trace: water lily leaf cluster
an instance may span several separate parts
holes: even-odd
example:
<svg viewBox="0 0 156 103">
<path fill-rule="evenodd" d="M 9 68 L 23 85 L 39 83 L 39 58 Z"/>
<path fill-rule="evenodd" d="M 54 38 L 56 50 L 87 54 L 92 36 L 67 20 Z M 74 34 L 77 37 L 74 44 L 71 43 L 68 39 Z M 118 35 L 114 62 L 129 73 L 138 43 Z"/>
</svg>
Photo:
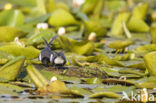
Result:
<svg viewBox="0 0 156 103">
<path fill-rule="evenodd" d="M 152 95 L 156 98 L 156 93 L 154 88 L 156 88 L 156 42 L 156 20 L 155 1 L 153 0 L 148 1 L 138 0 L 1 0 L 0 3 L 0 102 L 6 99 L 25 102 L 24 100 L 29 100 L 35 102 L 61 102 L 109 102 L 113 103 L 118 102 L 134 102 L 129 99 L 122 100 L 122 98 L 125 94 L 129 97 L 131 97 L 131 92 L 142 100 L 141 93 L 147 90 L 148 96 Z M 38 60 L 40 52 L 44 49 L 46 45 L 44 42 L 43 38 L 49 42 L 54 36 L 58 36 L 49 46 L 53 52 L 64 52 L 67 62 L 64 67 L 56 68 L 53 66 L 46 67 L 42 65 L 42 62 Z"/>
</svg>

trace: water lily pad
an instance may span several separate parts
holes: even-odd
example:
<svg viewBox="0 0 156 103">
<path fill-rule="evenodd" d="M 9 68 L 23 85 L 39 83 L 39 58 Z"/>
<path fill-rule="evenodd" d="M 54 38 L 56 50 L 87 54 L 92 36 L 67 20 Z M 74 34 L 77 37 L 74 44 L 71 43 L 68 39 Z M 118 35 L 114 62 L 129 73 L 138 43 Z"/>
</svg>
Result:
<svg viewBox="0 0 156 103">
<path fill-rule="evenodd" d="M 31 46 L 23 47 L 16 45 L 4 45 L 6 46 L 2 46 L 1 45 L 0 50 L 10 53 L 8 54 L 11 54 L 16 57 L 17 56 L 19 56 L 23 55 L 24 56 L 28 59 L 32 59 L 37 58 L 40 52 L 39 50 Z"/>
<path fill-rule="evenodd" d="M 135 74 L 143 77 L 144 75 L 145 77 L 145 73 L 142 72 L 137 70 L 131 69 L 124 69 L 126 68 L 122 69 L 119 71 L 119 73 L 124 74 Z"/>
<path fill-rule="evenodd" d="M 152 43 L 156 44 L 156 23 L 153 23 L 151 27 L 150 32 L 152 40 Z"/>
<path fill-rule="evenodd" d="M 156 56 L 156 52 L 153 52 L 146 54 L 144 57 L 145 64 L 147 68 L 147 69 L 149 72 L 151 76 L 156 76 L 156 68 L 155 70 L 156 66 L 156 60 L 155 62 Z"/>
<path fill-rule="evenodd" d="M 113 92 L 97 92 L 99 93 L 95 93 L 89 96 L 91 98 L 101 98 L 105 97 L 112 98 L 120 98 L 120 95 Z"/>
<path fill-rule="evenodd" d="M 111 68 L 101 67 L 100 69 L 104 70 L 108 76 L 115 77 L 120 77 L 120 75 L 119 70 L 115 68 Z"/>
<path fill-rule="evenodd" d="M 123 13 L 119 13 L 117 17 L 115 19 L 112 25 L 110 36 L 111 34 L 111 36 L 120 37 L 123 35 L 123 29 L 122 22 L 125 22 L 126 23 L 130 15 L 130 13 L 128 12 L 121 12 Z"/>
<path fill-rule="evenodd" d="M 68 12 L 62 9 L 55 9 L 57 10 L 53 11 L 48 21 L 49 24 L 53 26 L 64 26 L 74 24 L 78 24 L 78 23 L 72 15 Z"/>
<path fill-rule="evenodd" d="M 8 62 L 10 60 L 14 58 L 14 56 L 6 52 L 0 50 L 0 64 L 4 64 Z"/>
<path fill-rule="evenodd" d="M 31 65 L 27 66 L 27 69 L 26 69 L 29 76 L 35 85 L 36 87 L 41 88 L 45 87 L 48 83 L 47 79 L 45 79 L 45 77 L 41 74 L 40 73 L 33 65 Z"/>
<path fill-rule="evenodd" d="M 0 26 L 0 38 L 1 36 L 0 41 L 10 41 L 14 40 L 15 37 L 18 37 L 23 36 L 24 33 L 23 33 L 19 30 L 15 28 L 7 26 Z"/>
<path fill-rule="evenodd" d="M 131 17 L 131 19 L 129 21 L 127 26 L 130 31 L 137 32 L 148 32 L 150 28 L 149 27 L 142 19 L 139 19 L 135 17 Z"/>
<path fill-rule="evenodd" d="M 28 40 L 26 43 L 30 45 L 35 44 L 33 45 L 38 44 L 39 44 L 44 42 L 42 38 L 44 37 L 47 41 L 48 40 L 55 36 L 56 34 L 52 31 L 54 30 L 47 29 L 49 30 L 43 30 L 37 34 L 32 35 Z"/>
<path fill-rule="evenodd" d="M 145 18 L 149 7 L 149 5 L 146 1 L 146 3 L 140 3 L 134 8 L 132 12 L 132 16 L 136 18 L 143 19 Z"/>
<path fill-rule="evenodd" d="M 69 87 L 70 90 L 76 90 L 80 92 L 81 94 L 86 95 L 91 95 L 92 93 L 88 90 L 82 88 L 76 87 Z"/>
<path fill-rule="evenodd" d="M 81 10 L 82 12 L 87 14 L 92 12 L 94 9 L 96 5 L 99 0 L 86 0 L 84 4 L 82 6 Z"/>
<path fill-rule="evenodd" d="M 64 82 L 62 82 L 58 80 L 55 81 L 50 83 L 47 87 L 47 91 L 49 92 L 56 93 L 66 91 L 67 89 Z"/>
<path fill-rule="evenodd" d="M 88 37 L 91 32 L 95 32 L 96 33 L 96 37 L 101 38 L 99 37 L 104 37 L 106 34 L 106 29 L 104 25 L 105 24 L 102 24 L 100 20 L 87 20 L 89 21 L 84 21 L 85 25 L 86 25 L 86 29 L 87 29 L 85 34 L 85 38 L 89 38 Z M 96 27 L 96 28 L 95 29 L 95 27 Z"/>
<path fill-rule="evenodd" d="M 2 26 L 6 25 L 4 26 L 9 26 L 16 27 L 22 25 L 24 22 L 25 18 L 23 14 L 20 10 L 5 10 L 0 12 L 0 18 L 1 16 L 0 21 L 0 25 Z"/>
<path fill-rule="evenodd" d="M 10 80 L 15 80 L 18 75 L 20 72 L 25 60 L 25 57 L 24 56 L 20 56 L 12 60 L 0 68 L 0 78 L 2 78 Z"/>
<path fill-rule="evenodd" d="M 66 97 L 74 97 L 79 98 L 77 97 L 82 98 L 85 96 L 79 92 L 81 91 L 75 90 L 65 90 L 67 91 L 63 91 L 60 93 L 68 96 Z"/>
<path fill-rule="evenodd" d="M 70 52 L 75 52 L 75 53 L 83 55 L 90 54 L 92 53 L 94 49 L 94 45 L 93 42 L 89 41 L 78 41 L 71 39 L 68 38 L 64 36 L 60 36 L 59 41 L 60 44 L 63 49 Z"/>
<path fill-rule="evenodd" d="M 134 85 L 135 83 L 131 81 L 127 80 L 122 80 L 110 78 L 111 79 L 107 78 L 109 79 L 103 79 L 102 82 L 105 83 L 110 83 L 114 84 L 112 83 L 116 84 L 115 83 L 123 85 Z"/>
<path fill-rule="evenodd" d="M 106 47 L 117 49 L 123 49 L 128 46 L 132 44 L 134 42 L 130 41 L 115 41 L 113 42 L 107 45 L 109 46 Z M 119 44 L 120 44 L 120 45 L 119 46 Z"/>
<path fill-rule="evenodd" d="M 95 62 L 99 63 L 106 64 L 113 66 L 122 66 L 124 65 L 120 62 L 112 59 L 105 55 L 100 55 L 102 54 L 94 56 L 89 56 L 84 59 L 85 60 L 89 62 Z"/>
<path fill-rule="evenodd" d="M 98 78 L 88 78 L 86 81 L 87 84 L 101 84 L 101 80 Z"/>
<path fill-rule="evenodd" d="M 156 88 L 156 82 L 144 82 L 142 83 L 138 83 L 137 82 L 136 87 L 141 88 L 147 88 L 151 89 Z"/>
</svg>

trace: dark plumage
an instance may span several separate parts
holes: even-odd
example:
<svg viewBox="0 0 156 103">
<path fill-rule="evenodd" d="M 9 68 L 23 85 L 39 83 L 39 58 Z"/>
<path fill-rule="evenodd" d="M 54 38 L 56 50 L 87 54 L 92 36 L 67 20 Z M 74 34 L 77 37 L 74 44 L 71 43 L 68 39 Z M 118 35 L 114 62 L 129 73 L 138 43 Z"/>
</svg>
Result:
<svg viewBox="0 0 156 103">
<path fill-rule="evenodd" d="M 43 38 L 44 42 L 45 42 L 46 46 L 41 52 L 39 56 L 39 60 L 41 61 L 44 66 L 50 66 L 48 65 L 51 61 L 52 62 L 54 56 L 54 52 L 51 50 L 50 45 L 51 43 L 52 45 L 52 43 L 56 38 L 58 36 L 54 36 L 56 37 L 53 37 L 49 43 Z"/>
</svg>

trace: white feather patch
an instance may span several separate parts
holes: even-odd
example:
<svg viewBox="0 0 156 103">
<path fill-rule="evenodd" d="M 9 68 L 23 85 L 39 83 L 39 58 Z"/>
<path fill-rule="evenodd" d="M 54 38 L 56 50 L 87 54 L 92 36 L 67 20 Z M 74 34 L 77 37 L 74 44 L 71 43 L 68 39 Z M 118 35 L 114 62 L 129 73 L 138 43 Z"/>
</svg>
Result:
<svg viewBox="0 0 156 103">
<path fill-rule="evenodd" d="M 53 58 L 53 54 L 51 54 L 50 57 L 50 62 L 52 62 Z"/>
<path fill-rule="evenodd" d="M 57 57 L 54 61 L 55 64 L 63 64 L 64 62 L 64 61 L 61 57 Z"/>
<path fill-rule="evenodd" d="M 41 53 L 39 56 L 39 61 L 41 61 Z"/>
</svg>

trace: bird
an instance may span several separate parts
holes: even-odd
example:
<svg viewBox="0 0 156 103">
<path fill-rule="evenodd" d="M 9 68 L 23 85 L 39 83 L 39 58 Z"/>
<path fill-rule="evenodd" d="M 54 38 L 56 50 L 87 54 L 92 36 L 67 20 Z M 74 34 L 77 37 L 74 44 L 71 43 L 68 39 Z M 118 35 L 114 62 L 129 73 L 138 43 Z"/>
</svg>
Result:
<svg viewBox="0 0 156 103">
<path fill-rule="evenodd" d="M 41 61 L 44 66 L 48 67 L 50 62 L 51 63 L 52 63 L 54 55 L 55 55 L 53 51 L 51 50 L 50 45 L 51 43 L 52 45 L 52 43 L 57 37 L 58 36 L 54 36 L 49 43 L 44 39 L 46 38 L 41 38 L 43 39 L 45 44 L 46 44 L 46 46 L 41 52 L 38 59 L 40 60 L 38 61 Z"/>
<path fill-rule="evenodd" d="M 54 66 L 59 69 L 60 68 L 61 68 L 65 65 L 67 61 L 65 56 L 64 53 L 65 52 L 60 51 L 62 52 L 57 52 L 54 54 L 53 61 L 52 60 L 53 64 L 52 62 L 53 66 Z"/>
</svg>

